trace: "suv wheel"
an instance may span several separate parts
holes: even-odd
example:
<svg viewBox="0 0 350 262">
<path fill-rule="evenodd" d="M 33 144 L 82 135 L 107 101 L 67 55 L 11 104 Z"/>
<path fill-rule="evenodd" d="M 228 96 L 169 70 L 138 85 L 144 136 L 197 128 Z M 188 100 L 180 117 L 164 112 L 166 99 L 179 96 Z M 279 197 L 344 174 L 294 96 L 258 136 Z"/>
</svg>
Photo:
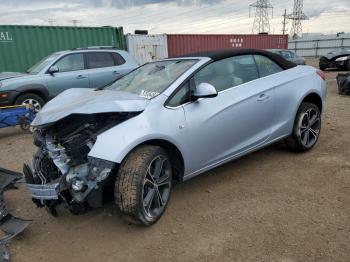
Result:
<svg viewBox="0 0 350 262">
<path fill-rule="evenodd" d="M 316 143 L 319 137 L 321 129 L 321 116 L 319 108 L 315 105 L 311 103 L 302 103 L 299 108 L 295 120 L 292 134 L 285 140 L 287 145 L 293 150 L 300 152 L 310 150 Z"/>
<path fill-rule="evenodd" d="M 166 208 L 170 198 L 172 183 L 172 171 L 170 159 L 163 148 L 156 146 L 144 145 L 132 151 L 123 162 L 120 167 L 116 178 L 115 189 L 115 200 L 118 207 L 125 217 L 127 221 L 136 224 L 148 226 L 156 222 L 162 215 Z"/>
<path fill-rule="evenodd" d="M 39 96 L 35 94 L 31 93 L 29 93 L 21 95 L 16 99 L 15 104 L 20 105 L 29 105 L 33 107 L 35 111 L 36 112 L 37 112 L 42 108 L 45 103 L 45 101 Z"/>
</svg>

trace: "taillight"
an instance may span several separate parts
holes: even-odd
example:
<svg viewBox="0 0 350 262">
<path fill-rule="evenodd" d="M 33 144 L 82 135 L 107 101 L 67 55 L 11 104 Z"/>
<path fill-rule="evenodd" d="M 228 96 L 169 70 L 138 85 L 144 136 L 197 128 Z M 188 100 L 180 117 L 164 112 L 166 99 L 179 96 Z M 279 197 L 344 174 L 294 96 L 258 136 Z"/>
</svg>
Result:
<svg viewBox="0 0 350 262">
<path fill-rule="evenodd" d="M 325 73 L 321 70 L 317 69 L 316 72 L 324 81 L 325 79 Z"/>
</svg>

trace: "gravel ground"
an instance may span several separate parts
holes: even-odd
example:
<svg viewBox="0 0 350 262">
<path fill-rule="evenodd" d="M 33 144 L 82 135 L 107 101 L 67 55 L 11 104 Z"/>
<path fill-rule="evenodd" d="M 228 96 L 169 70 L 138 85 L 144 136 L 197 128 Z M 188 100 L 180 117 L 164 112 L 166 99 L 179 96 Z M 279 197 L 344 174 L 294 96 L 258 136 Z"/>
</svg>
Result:
<svg viewBox="0 0 350 262">
<path fill-rule="evenodd" d="M 73 216 L 65 210 L 60 210 L 60 216 L 56 218 L 50 216 L 46 211 L 35 207 L 23 185 L 18 190 L 6 191 L 5 198 L 12 213 L 24 218 L 33 219 L 33 223 L 19 236 L 8 244 L 12 261 L 176 261 L 282 261 L 286 262 L 299 261 L 350 261 L 350 97 L 338 96 L 335 78 L 337 71 L 327 72 L 328 86 L 327 106 L 323 119 L 323 129 L 317 146 L 309 153 L 297 154 L 287 151 L 282 143 L 271 146 L 208 172 L 189 181 L 175 186 L 170 204 L 162 219 L 152 227 L 146 228 L 130 225 L 124 222 L 112 203 L 102 208 L 81 216 Z M 0 167 L 21 171 L 23 162 L 29 160 L 35 149 L 30 134 L 25 134 L 18 128 L 0 129 Z M 308 62 L 315 65 L 315 59 Z"/>
</svg>

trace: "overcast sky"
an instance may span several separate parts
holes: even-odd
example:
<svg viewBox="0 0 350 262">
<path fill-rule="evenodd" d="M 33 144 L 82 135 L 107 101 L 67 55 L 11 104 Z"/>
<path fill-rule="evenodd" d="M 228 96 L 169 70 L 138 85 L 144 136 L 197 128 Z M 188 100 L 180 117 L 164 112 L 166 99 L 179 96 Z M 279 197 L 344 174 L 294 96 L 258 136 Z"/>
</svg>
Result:
<svg viewBox="0 0 350 262">
<path fill-rule="evenodd" d="M 255 1 L 228 0 L 98 0 L 6 0 L 0 0 L 0 24 L 19 24 L 48 25 L 50 18 L 57 25 L 72 25 L 72 20 L 78 20 L 78 24 L 82 26 L 102 26 L 107 25 L 124 27 L 124 32 L 132 32 L 136 29 L 147 29 L 151 33 L 251 33 L 255 9 L 250 9 L 253 16 L 249 17 L 249 3 Z M 318 32 L 328 34 L 342 31 L 350 32 L 350 0 L 304 0 L 304 12 L 310 19 L 303 22 L 303 29 L 304 33 Z M 269 0 L 273 6 L 273 17 L 270 21 L 271 25 L 271 33 L 280 34 L 282 27 L 282 14 L 286 8 L 288 13 L 292 12 L 293 0 Z M 287 26 L 291 27 L 291 20 Z"/>
</svg>

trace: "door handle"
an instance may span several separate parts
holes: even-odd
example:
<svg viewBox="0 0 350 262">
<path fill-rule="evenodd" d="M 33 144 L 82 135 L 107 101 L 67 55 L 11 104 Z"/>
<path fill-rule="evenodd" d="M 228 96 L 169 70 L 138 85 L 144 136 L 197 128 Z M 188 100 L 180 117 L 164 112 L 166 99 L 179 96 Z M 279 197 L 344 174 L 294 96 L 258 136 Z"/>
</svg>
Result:
<svg viewBox="0 0 350 262">
<path fill-rule="evenodd" d="M 84 75 L 79 75 L 75 78 L 80 79 L 85 79 L 87 77 Z"/>
<path fill-rule="evenodd" d="M 270 96 L 269 96 L 265 94 L 262 94 L 258 97 L 257 101 L 264 101 L 268 99 L 269 99 Z"/>
<path fill-rule="evenodd" d="M 121 74 L 117 71 L 113 71 L 113 74 L 117 75 Z"/>
</svg>

